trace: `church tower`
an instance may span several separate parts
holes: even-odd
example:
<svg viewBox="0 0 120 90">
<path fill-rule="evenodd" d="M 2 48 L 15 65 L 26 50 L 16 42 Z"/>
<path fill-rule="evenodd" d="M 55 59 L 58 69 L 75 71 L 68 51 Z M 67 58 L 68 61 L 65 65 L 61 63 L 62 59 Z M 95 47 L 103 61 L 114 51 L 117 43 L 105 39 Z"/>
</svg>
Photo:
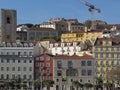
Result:
<svg viewBox="0 0 120 90">
<path fill-rule="evenodd" d="M 2 9 L 1 8 L 0 19 L 0 41 L 3 42 L 15 42 L 16 40 L 16 19 L 17 21 L 16 16 L 16 10 Z"/>
</svg>

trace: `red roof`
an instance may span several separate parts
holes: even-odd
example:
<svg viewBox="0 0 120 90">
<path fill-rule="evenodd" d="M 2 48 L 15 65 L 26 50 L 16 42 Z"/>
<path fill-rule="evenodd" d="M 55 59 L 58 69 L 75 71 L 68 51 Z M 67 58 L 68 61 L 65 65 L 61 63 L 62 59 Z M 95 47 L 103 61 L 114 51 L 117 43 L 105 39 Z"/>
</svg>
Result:
<svg viewBox="0 0 120 90">
<path fill-rule="evenodd" d="M 53 57 L 56 59 L 75 59 L 73 60 L 78 59 L 93 59 L 93 56 L 92 55 L 84 54 L 83 56 L 73 55 L 72 56 L 66 55 L 57 55 Z"/>
</svg>

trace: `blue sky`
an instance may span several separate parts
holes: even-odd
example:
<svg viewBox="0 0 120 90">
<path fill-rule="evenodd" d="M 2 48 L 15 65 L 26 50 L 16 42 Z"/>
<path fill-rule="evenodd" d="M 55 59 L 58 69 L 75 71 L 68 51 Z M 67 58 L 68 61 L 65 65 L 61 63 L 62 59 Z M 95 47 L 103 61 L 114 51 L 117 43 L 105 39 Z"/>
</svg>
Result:
<svg viewBox="0 0 120 90">
<path fill-rule="evenodd" d="M 28 23 L 38 24 L 42 22 L 46 21 L 50 18 L 64 18 L 68 19 L 72 18 L 76 18 L 80 21 L 78 22 L 84 22 L 86 20 L 91 19 L 91 15 L 89 11 L 88 12 L 88 7 L 83 4 L 78 1 L 80 0 L 0 0 L 0 8 L 9 9 L 13 9 L 17 10 L 17 24 L 21 24 Z M 97 7 L 101 9 L 101 13 L 94 12 L 94 19 L 98 20 L 102 20 L 105 21 L 110 24 L 120 24 L 120 0 L 86 0 Z"/>
</svg>

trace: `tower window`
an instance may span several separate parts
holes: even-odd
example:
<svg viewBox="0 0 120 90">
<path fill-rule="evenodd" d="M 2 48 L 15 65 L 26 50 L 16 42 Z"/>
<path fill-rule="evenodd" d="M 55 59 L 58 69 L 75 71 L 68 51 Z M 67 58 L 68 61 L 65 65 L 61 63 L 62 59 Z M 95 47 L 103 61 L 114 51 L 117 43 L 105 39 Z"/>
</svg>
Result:
<svg viewBox="0 0 120 90">
<path fill-rule="evenodd" d="M 7 17 L 7 23 L 10 24 L 10 17 Z"/>
</svg>

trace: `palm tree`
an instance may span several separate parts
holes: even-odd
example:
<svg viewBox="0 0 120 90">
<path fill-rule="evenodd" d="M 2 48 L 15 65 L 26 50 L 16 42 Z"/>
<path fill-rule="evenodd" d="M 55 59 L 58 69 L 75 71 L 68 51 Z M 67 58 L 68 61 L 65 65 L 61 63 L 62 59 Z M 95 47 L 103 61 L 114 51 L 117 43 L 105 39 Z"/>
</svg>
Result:
<svg viewBox="0 0 120 90">
<path fill-rule="evenodd" d="M 84 85 L 86 88 L 88 90 L 88 89 L 93 87 L 93 84 L 89 83 L 85 83 Z"/>
<path fill-rule="evenodd" d="M 44 80 L 43 83 L 47 88 L 47 90 L 50 90 L 50 87 L 52 87 L 54 83 L 54 81 L 52 80 Z"/>
<path fill-rule="evenodd" d="M 84 86 L 78 81 L 72 81 L 72 85 L 77 89 L 75 90 L 78 90 L 78 88 Z"/>
</svg>

